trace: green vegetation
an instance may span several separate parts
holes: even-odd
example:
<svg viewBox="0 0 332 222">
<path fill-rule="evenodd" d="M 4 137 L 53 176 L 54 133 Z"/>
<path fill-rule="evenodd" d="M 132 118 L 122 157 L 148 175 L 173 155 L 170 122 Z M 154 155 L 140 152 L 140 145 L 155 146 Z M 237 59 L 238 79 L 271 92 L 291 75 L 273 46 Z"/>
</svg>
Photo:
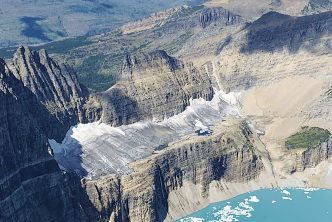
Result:
<svg viewBox="0 0 332 222">
<path fill-rule="evenodd" d="M 293 135 L 287 138 L 286 142 L 285 143 L 285 147 L 288 149 L 308 149 L 314 147 L 327 140 L 331 135 L 331 134 L 328 130 L 317 127 L 312 127 L 304 126 L 306 127 L 302 127 L 300 131 Z"/>
<path fill-rule="evenodd" d="M 91 42 L 89 41 L 87 36 L 82 36 L 80 37 L 70 38 L 58 41 L 56 41 L 45 44 L 38 46 L 28 46 L 33 50 L 35 50 L 46 49 L 49 54 L 64 54 L 68 53 L 68 51 L 72 50 L 81 46 L 84 46 L 90 44 Z M 13 54 L 14 54 L 18 47 L 10 47 L 6 48 L 0 48 L 0 58 L 8 59 L 12 58 Z"/>
<path fill-rule="evenodd" d="M 53 54 L 54 53 L 64 53 L 68 52 L 68 51 L 91 43 L 88 39 L 88 37 L 86 36 L 82 36 L 80 37 L 70 38 L 59 41 L 55 41 L 41 46 L 36 47 L 32 47 L 37 50 L 41 48 L 42 48 L 46 49 L 49 53 Z"/>
</svg>

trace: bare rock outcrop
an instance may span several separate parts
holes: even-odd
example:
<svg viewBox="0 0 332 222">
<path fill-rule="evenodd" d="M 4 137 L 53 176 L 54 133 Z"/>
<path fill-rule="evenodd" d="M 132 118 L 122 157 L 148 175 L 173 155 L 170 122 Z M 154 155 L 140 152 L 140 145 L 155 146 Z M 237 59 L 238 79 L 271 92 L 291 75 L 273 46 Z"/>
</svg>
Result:
<svg viewBox="0 0 332 222">
<path fill-rule="evenodd" d="M 17 79 L 21 81 L 35 96 L 40 103 L 44 105 L 47 110 L 63 125 L 64 132 L 60 132 L 62 135 L 71 126 L 80 122 L 84 123 L 98 120 L 100 117 L 99 113 L 100 109 L 96 98 L 89 93 L 87 89 L 79 84 L 75 72 L 69 67 L 63 64 L 58 63 L 49 57 L 48 53 L 43 49 L 39 51 L 33 51 L 25 46 L 20 46 L 14 55 L 12 62 L 7 65 Z"/>
<path fill-rule="evenodd" d="M 208 76 L 201 72 L 190 63 L 186 64 L 170 56 L 164 51 L 156 51 L 149 54 L 129 55 L 125 57 L 118 83 L 103 94 L 102 100 L 103 104 L 103 108 L 102 121 L 116 126 L 124 124 L 128 124 L 147 119 L 159 121 L 179 113 L 183 111 L 190 104 L 190 99 L 203 98 L 207 100 L 211 100 L 214 94 L 211 82 Z"/>
<path fill-rule="evenodd" d="M 201 27 L 204 28 L 212 24 L 218 23 L 222 23 L 226 25 L 231 25 L 236 24 L 241 22 L 242 20 L 241 16 L 237 15 L 226 9 L 221 7 L 217 7 L 219 8 L 206 8 L 202 10 L 200 14 L 199 21 Z"/>
<path fill-rule="evenodd" d="M 50 133 L 48 124 L 52 124 L 55 128 L 61 125 L 47 110 L 27 87 L 13 75 L 6 63 L 0 59 L 0 173 L 0 222 L 30 221 L 85 221 L 85 217 L 79 206 L 79 195 L 80 189 L 70 175 L 61 172 L 56 162 L 51 155 L 47 139 Z"/>
<path fill-rule="evenodd" d="M 295 162 L 294 171 L 301 172 L 305 170 L 307 168 L 313 168 L 323 161 L 328 159 L 332 152 L 332 139 L 328 139 L 328 140 L 322 143 L 315 147 L 310 148 L 304 151 L 298 152 L 295 155 Z"/>
<path fill-rule="evenodd" d="M 264 51 L 271 52 L 281 50 L 285 47 L 291 52 L 294 53 L 298 51 L 301 47 L 305 47 L 309 50 L 313 50 L 315 45 L 320 43 L 320 41 L 325 35 L 329 35 L 332 29 L 332 11 L 308 16 L 294 17 L 274 12 L 270 12 L 265 14 L 260 18 L 247 27 L 247 42 L 242 48 L 242 52 L 247 52 L 251 53 L 255 52 Z"/>
</svg>

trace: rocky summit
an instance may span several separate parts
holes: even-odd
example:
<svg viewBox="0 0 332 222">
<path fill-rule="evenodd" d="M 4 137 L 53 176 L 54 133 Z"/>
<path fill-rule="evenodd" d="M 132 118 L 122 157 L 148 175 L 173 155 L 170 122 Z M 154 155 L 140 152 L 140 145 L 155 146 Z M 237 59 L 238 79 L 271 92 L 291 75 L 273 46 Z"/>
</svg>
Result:
<svg viewBox="0 0 332 222">
<path fill-rule="evenodd" d="M 126 24 L 111 32 L 51 42 L 47 44 L 0 49 L 0 95 L 0 222 L 66 221 L 71 222 L 147 222 L 175 221 L 216 202 L 260 189 L 297 187 L 332 189 L 332 124 L 332 68 L 332 14 L 330 1 L 303 0 L 257 1 L 212 1 L 200 5 L 180 6 L 154 13 L 148 17 Z"/>
</svg>

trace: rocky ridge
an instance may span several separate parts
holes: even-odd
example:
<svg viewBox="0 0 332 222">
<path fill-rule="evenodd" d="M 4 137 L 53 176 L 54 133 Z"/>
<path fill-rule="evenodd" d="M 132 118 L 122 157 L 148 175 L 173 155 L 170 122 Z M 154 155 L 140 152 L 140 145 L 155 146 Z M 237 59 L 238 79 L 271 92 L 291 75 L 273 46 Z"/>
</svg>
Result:
<svg viewBox="0 0 332 222">
<path fill-rule="evenodd" d="M 51 123 L 54 128 L 62 126 L 39 102 L 32 92 L 24 86 L 22 82 L 17 79 L 3 60 L 0 60 L 0 129 L 1 134 L 0 139 L 0 221 L 6 222 L 13 221 L 36 221 L 40 220 L 49 221 L 62 221 L 66 220 L 77 221 L 84 221 L 84 214 L 80 209 L 77 193 L 79 192 L 79 188 L 71 177 L 60 170 L 56 162 L 51 155 L 51 150 L 48 144 L 47 138 L 52 135 L 52 131 L 48 130 Z M 56 211 L 61 208 L 61 212 Z"/>
<path fill-rule="evenodd" d="M 203 70 L 198 69 L 189 63 L 185 63 L 168 55 L 165 51 L 157 51 L 147 54 L 127 55 L 124 60 L 120 75 L 118 77 L 118 83 L 102 94 L 103 109 L 102 122 L 109 123 L 114 126 L 133 123 L 142 120 L 150 120 L 159 121 L 182 112 L 189 104 L 190 99 L 202 98 L 206 100 L 211 100 L 214 93 L 210 80 Z"/>
<path fill-rule="evenodd" d="M 43 49 L 39 51 L 33 51 L 24 45 L 15 52 L 12 62 L 7 65 L 16 78 L 22 82 L 24 86 L 30 90 L 35 96 L 38 101 L 62 124 L 65 131 L 60 131 L 61 135 L 55 137 L 60 139 L 70 126 L 74 125 L 78 122 L 87 123 L 85 122 L 97 121 L 100 117 L 100 108 L 97 100 L 94 95 L 89 93 L 87 89 L 79 84 L 75 72 L 69 67 L 63 64 L 58 63 L 49 57 L 48 53 Z"/>
<path fill-rule="evenodd" d="M 161 26 L 167 22 L 174 16 L 178 14 L 188 6 L 179 6 L 173 8 L 167 9 L 163 11 L 155 13 L 148 17 L 142 19 L 138 21 L 128 23 L 122 26 L 121 29 L 122 33 L 126 35 L 129 34 L 143 31 L 151 29 L 157 27 Z"/>
</svg>

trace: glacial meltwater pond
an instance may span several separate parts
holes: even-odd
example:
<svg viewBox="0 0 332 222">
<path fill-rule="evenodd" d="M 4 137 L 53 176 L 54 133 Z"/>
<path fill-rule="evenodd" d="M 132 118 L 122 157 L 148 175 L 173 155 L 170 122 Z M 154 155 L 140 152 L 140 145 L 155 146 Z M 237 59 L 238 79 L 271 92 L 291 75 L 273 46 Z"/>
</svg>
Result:
<svg viewBox="0 0 332 222">
<path fill-rule="evenodd" d="M 214 203 L 203 209 L 177 221 L 178 222 L 231 222 L 235 221 L 244 222 L 332 222 L 332 190 L 320 189 L 309 189 L 295 188 L 286 190 L 278 189 L 265 189 L 247 193 L 225 201 Z"/>
</svg>

